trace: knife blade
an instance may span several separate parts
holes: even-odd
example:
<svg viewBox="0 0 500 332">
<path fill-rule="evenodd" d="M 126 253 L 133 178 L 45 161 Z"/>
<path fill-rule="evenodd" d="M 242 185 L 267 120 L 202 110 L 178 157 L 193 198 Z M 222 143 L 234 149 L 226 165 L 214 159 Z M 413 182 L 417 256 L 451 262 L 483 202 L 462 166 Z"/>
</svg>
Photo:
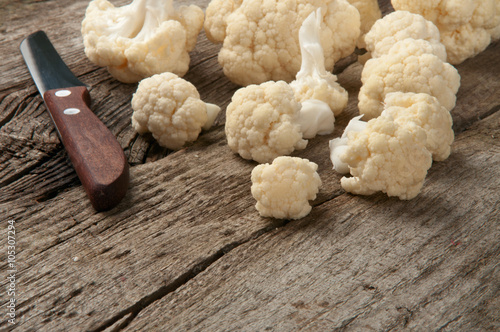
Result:
<svg viewBox="0 0 500 332">
<path fill-rule="evenodd" d="M 86 85 L 79 80 L 70 70 L 61 58 L 47 36 L 44 31 L 38 31 L 24 38 L 20 45 L 20 50 L 36 86 L 42 97 L 69 157 L 93 207 L 98 211 L 108 210 L 116 206 L 126 194 L 129 182 L 129 167 L 122 148 L 115 137 L 91 110 L 91 97 Z"/>
</svg>

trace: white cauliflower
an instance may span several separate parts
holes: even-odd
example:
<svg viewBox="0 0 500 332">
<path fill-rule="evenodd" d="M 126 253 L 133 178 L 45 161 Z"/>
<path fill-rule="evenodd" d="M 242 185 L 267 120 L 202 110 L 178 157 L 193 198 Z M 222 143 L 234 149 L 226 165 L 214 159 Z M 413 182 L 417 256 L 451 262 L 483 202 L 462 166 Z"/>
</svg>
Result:
<svg viewBox="0 0 500 332">
<path fill-rule="evenodd" d="M 219 53 L 219 62 L 223 68 L 224 73 L 230 80 L 239 85 L 259 84 L 271 80 L 277 81 L 282 80 L 289 82 L 294 79 L 300 68 L 301 61 L 298 34 L 299 29 L 304 19 L 317 8 L 322 9 L 321 43 L 325 52 L 325 67 L 331 72 L 335 61 L 352 53 L 360 32 L 360 19 L 359 12 L 345 0 L 295 0 L 281 1 L 247 0 L 239 1 L 229 0 L 223 1 L 217 0 L 210 3 L 207 9 L 207 15 L 205 27 L 208 36 L 215 42 L 220 42 L 223 38 L 223 45 Z"/>
<path fill-rule="evenodd" d="M 365 36 L 366 49 L 370 52 L 372 57 L 379 57 L 388 53 L 394 44 L 407 38 L 427 40 L 432 48 L 434 54 L 444 61 L 447 59 L 445 46 L 440 41 L 440 34 L 439 30 L 432 22 L 427 20 L 419 14 L 414 14 L 407 11 L 400 10 L 391 13 L 376 21 L 369 32 Z"/>
<path fill-rule="evenodd" d="M 449 111 L 445 107 L 441 106 L 437 99 L 427 94 L 421 93 L 417 94 L 413 93 L 406 93 L 396 92 L 387 94 L 385 101 L 385 108 L 381 115 L 383 117 L 387 117 L 392 119 L 399 125 L 405 127 L 410 123 L 415 124 L 425 130 L 427 138 L 425 146 L 432 153 L 433 160 L 438 161 L 445 160 L 450 155 L 451 145 L 454 139 L 454 133 L 452 127 L 452 118 Z"/>
<path fill-rule="evenodd" d="M 300 102 L 312 99 L 323 101 L 329 106 L 334 115 L 339 115 L 347 104 L 348 98 L 348 94 L 346 90 L 338 84 L 337 77 L 325 69 L 324 53 L 320 41 L 321 9 L 316 10 L 318 11 L 312 13 L 304 21 L 302 26 L 299 31 L 299 37 L 302 61 L 301 67 L 294 80 L 290 84 L 294 91 L 296 99 Z"/>
<path fill-rule="evenodd" d="M 299 219 L 304 217 L 309 214 L 312 208 L 308 201 L 315 199 L 321 185 L 321 180 L 317 172 L 318 165 L 306 159 L 294 157 L 283 157 L 278 157 L 270 164 L 262 164 L 255 167 L 252 172 L 251 177 L 252 184 L 251 189 L 252 196 L 258 201 L 255 206 L 261 216 L 282 219 Z"/>
<path fill-rule="evenodd" d="M 403 127 L 386 117 L 378 117 L 367 122 L 364 128 L 360 131 L 354 130 L 347 133 L 347 148 L 343 148 L 341 144 L 333 146 L 342 148 L 341 153 L 332 149 L 330 154 L 337 154 L 342 163 L 347 163 L 352 177 L 342 177 L 341 186 L 347 191 L 355 194 L 368 195 L 381 191 L 390 196 L 395 196 L 405 200 L 413 198 L 419 193 L 432 162 L 431 153 L 425 148 L 426 136 L 425 131 L 415 124 L 411 123 Z"/>
<path fill-rule="evenodd" d="M 190 60 L 189 53 L 195 46 L 199 32 L 202 28 L 204 16 L 203 12 L 198 6 L 180 6 L 176 11 L 173 6 L 173 0 L 134 0 L 128 5 L 116 7 L 107 0 L 94 0 L 89 3 L 82 25 L 81 32 L 84 40 L 85 52 L 90 61 L 100 66 L 107 68 L 111 75 L 120 81 L 127 83 L 135 83 L 146 77 L 169 71 L 181 76 L 187 72 Z"/>
<path fill-rule="evenodd" d="M 365 43 L 364 38 L 375 22 L 382 17 L 382 15 L 377 0 L 347 0 L 351 5 L 355 6 L 358 10 L 360 14 L 360 19 L 361 23 L 360 28 L 360 36 L 357 43 L 357 48 L 365 48 Z"/>
<path fill-rule="evenodd" d="M 301 105 L 295 100 L 292 88 L 284 81 L 275 82 L 271 81 L 256 85 L 251 85 L 237 90 L 226 110 L 226 120 L 225 129 L 228 145 L 231 149 L 245 159 L 252 159 L 260 163 L 270 162 L 276 157 L 289 154 L 298 149 L 304 149 L 308 143 L 303 138 L 299 121 Z"/>
<path fill-rule="evenodd" d="M 370 119 L 379 116 L 383 109 L 383 102 L 387 94 L 391 92 L 404 92 L 427 93 L 437 98 L 441 104 L 449 111 L 456 105 L 456 94 L 460 85 L 460 76 L 455 68 L 448 63 L 444 62 L 437 56 L 431 53 L 434 48 L 427 41 L 420 39 L 416 40 L 408 38 L 394 44 L 386 55 L 368 60 L 363 69 L 361 79 L 363 84 L 358 95 L 359 102 L 358 106 L 360 113 L 365 115 L 365 119 Z"/>
<path fill-rule="evenodd" d="M 496 17 L 499 9 L 498 0 L 453 0 L 431 1 L 397 0 L 392 0 L 393 7 L 397 10 L 406 10 L 415 13 L 420 14 L 430 21 L 434 22 L 441 32 L 441 42 L 445 45 L 448 56 L 448 61 L 453 64 L 458 64 L 462 62 L 466 59 L 474 56 L 483 51 L 490 43 L 495 30 L 500 25 L 500 19 Z"/>
<path fill-rule="evenodd" d="M 220 109 L 217 105 L 209 104 L 200 100 L 200 96 L 194 85 L 172 73 L 164 73 L 151 76 L 141 81 L 131 101 L 133 110 L 132 121 L 133 128 L 140 134 L 150 132 L 160 145 L 174 150 L 179 149 L 187 142 L 195 141 L 202 129 L 206 130 L 211 127 Z"/>
<path fill-rule="evenodd" d="M 318 134 L 329 134 L 333 132 L 335 119 L 334 116 L 340 114 L 347 104 L 348 98 L 347 91 L 340 86 L 337 82 L 337 77 L 331 73 L 326 71 L 324 63 L 324 55 L 320 40 L 321 9 L 311 13 L 304 21 L 299 31 L 299 38 L 302 60 L 301 70 L 297 73 L 296 79 L 289 84 L 294 91 L 295 97 L 302 105 L 301 112 L 301 126 L 304 138 L 312 138 Z"/>
</svg>

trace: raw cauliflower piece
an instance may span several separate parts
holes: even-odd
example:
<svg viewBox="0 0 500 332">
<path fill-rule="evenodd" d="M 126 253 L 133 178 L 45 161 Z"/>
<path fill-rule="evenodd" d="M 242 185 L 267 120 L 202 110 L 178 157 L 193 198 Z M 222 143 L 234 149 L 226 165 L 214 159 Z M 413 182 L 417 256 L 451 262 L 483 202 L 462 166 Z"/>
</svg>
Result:
<svg viewBox="0 0 500 332">
<path fill-rule="evenodd" d="M 347 191 L 355 194 L 368 195 L 381 191 L 390 196 L 396 196 L 404 200 L 412 199 L 420 192 L 428 170 L 432 163 L 431 153 L 425 148 L 426 136 L 425 131 L 415 124 L 411 123 L 404 127 L 399 125 L 387 117 L 378 117 L 367 122 L 366 127 L 360 131 L 351 131 L 347 133 L 348 141 L 347 148 L 340 155 L 341 162 L 347 163 L 352 177 L 342 177 L 341 186 Z"/>
<path fill-rule="evenodd" d="M 270 162 L 276 157 L 290 154 L 296 149 L 304 149 L 308 143 L 303 138 L 299 121 L 301 105 L 295 100 L 292 88 L 284 81 L 274 82 L 270 81 L 257 85 L 251 85 L 237 90 L 226 110 L 226 120 L 225 129 L 228 145 L 231 149 L 245 159 L 252 159 L 260 163 Z"/>
<path fill-rule="evenodd" d="M 215 41 L 220 41 L 223 37 L 223 45 L 219 53 L 218 59 L 226 76 L 233 82 L 239 85 L 259 84 L 271 80 L 277 81 L 282 80 L 289 82 L 294 79 L 300 68 L 301 61 L 298 34 L 299 29 L 304 19 L 317 8 L 322 8 L 321 43 L 325 52 L 325 63 L 327 70 L 331 71 L 335 61 L 352 53 L 360 32 L 360 18 L 358 10 L 345 0 L 296 0 L 278 1 L 256 0 L 244 0 L 240 3 L 236 1 L 229 0 L 231 4 L 220 0 L 210 4 L 207 9 L 207 35 Z"/>
<path fill-rule="evenodd" d="M 311 13 L 304 21 L 299 31 L 299 37 L 302 61 L 300 69 L 296 76 L 296 79 L 289 84 L 294 91 L 296 99 L 301 103 L 311 99 L 319 100 L 324 102 L 328 105 L 335 116 L 340 114 L 347 104 L 348 98 L 348 94 L 346 90 L 337 83 L 337 77 L 326 69 L 323 49 L 320 40 L 321 12 L 321 8 L 316 11 Z"/>
<path fill-rule="evenodd" d="M 151 76 L 141 81 L 131 101 L 133 110 L 132 121 L 133 128 L 140 134 L 150 132 L 160 145 L 174 150 L 179 149 L 187 142 L 195 141 L 202 129 L 209 130 L 221 108 L 216 105 L 210 104 L 200 101 L 200 96 L 194 85 L 172 73 L 164 73 Z"/>
<path fill-rule="evenodd" d="M 435 1 L 392 0 L 393 7 L 397 10 L 406 10 L 422 15 L 427 19 L 434 22 L 441 32 L 441 41 L 445 45 L 448 56 L 448 61 L 453 64 L 458 64 L 469 58 L 473 57 L 484 50 L 491 42 L 492 35 L 490 31 L 496 27 L 500 23 L 496 18 L 498 7 L 498 0 L 449 0 Z"/>
<path fill-rule="evenodd" d="M 244 0 L 211 0 L 206 9 L 204 27 L 206 34 L 207 38 L 214 43 L 223 43 L 226 33 L 227 24 L 226 22 L 228 15 L 235 11 L 241 4 Z"/>
<path fill-rule="evenodd" d="M 251 190 L 252 195 L 257 201 L 255 206 L 261 216 L 282 219 L 299 219 L 304 217 L 309 214 L 312 208 L 308 201 L 315 199 L 321 185 L 321 180 L 317 171 L 318 165 L 306 159 L 294 157 L 282 156 L 275 158 L 271 165 L 267 163 L 256 166 L 252 171 L 251 178 L 252 183 Z"/>
<path fill-rule="evenodd" d="M 357 43 L 357 48 L 365 48 L 365 43 L 364 38 L 375 22 L 382 17 L 382 15 L 377 0 L 347 0 L 351 5 L 355 6 L 358 10 L 360 14 L 360 23 L 361 21 L 360 30 L 360 36 Z"/>
<path fill-rule="evenodd" d="M 302 60 L 301 70 L 297 73 L 296 79 L 289 84 L 294 91 L 295 97 L 302 105 L 301 112 L 301 128 L 304 138 L 313 138 L 318 134 L 322 135 L 332 133 L 334 129 L 335 115 L 340 114 L 347 104 L 348 98 L 347 91 L 340 86 L 337 82 L 337 77 L 331 73 L 326 71 L 324 63 L 324 55 L 320 40 L 321 9 L 319 8 L 305 19 L 299 31 L 299 38 Z"/>
<path fill-rule="evenodd" d="M 387 94 L 384 102 L 386 107 L 380 116 L 393 119 L 399 125 L 405 127 L 409 123 L 413 123 L 425 130 L 427 138 L 425 146 L 432 155 L 434 161 L 444 161 L 450 154 L 451 149 L 450 147 L 454 139 L 454 133 L 452 127 L 452 118 L 450 112 L 439 103 L 437 99 L 427 94 L 421 93 L 409 93 L 396 92 Z"/>
<path fill-rule="evenodd" d="M 107 0 L 93 0 L 88 5 L 81 29 L 85 48 L 85 53 L 90 60 L 99 66 L 106 67 L 112 76 L 118 80 L 127 83 L 135 83 L 144 78 L 167 71 L 183 76 L 187 72 L 190 60 L 189 53 L 195 46 L 197 37 L 203 26 L 204 15 L 202 10 L 195 5 L 187 6 L 180 6 L 176 11 L 173 6 L 173 0 L 134 0 L 128 5 L 116 7 Z"/>
<path fill-rule="evenodd" d="M 375 58 L 387 54 L 394 44 L 407 38 L 427 40 L 432 48 L 434 54 L 444 61 L 447 59 L 445 46 L 440 41 L 440 34 L 439 30 L 432 22 L 427 20 L 419 14 L 414 14 L 407 11 L 400 10 L 391 13 L 376 21 L 365 37 L 366 49 L 371 52 L 371 56 Z"/>
<path fill-rule="evenodd" d="M 360 114 L 364 114 L 367 120 L 379 116 L 383 109 L 383 102 L 387 94 L 391 92 L 404 92 L 427 93 L 437 98 L 441 104 L 449 111 L 454 108 L 456 101 L 456 94 L 460 85 L 460 76 L 455 68 L 448 63 L 444 62 L 437 56 L 432 53 L 433 48 L 428 41 L 420 39 L 416 40 L 408 38 L 396 43 L 386 55 L 368 60 L 363 69 L 361 79 L 363 84 L 358 95 L 359 102 L 358 106 Z"/>
</svg>

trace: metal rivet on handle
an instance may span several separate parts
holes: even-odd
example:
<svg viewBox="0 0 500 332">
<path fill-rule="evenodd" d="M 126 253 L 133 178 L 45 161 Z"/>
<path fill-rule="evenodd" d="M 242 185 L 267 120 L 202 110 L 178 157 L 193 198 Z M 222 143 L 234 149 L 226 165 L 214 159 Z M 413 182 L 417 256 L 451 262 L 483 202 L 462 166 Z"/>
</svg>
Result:
<svg viewBox="0 0 500 332">
<path fill-rule="evenodd" d="M 79 109 L 75 108 L 68 108 L 63 111 L 63 113 L 67 115 L 72 115 L 77 114 L 81 111 Z"/>
<path fill-rule="evenodd" d="M 71 91 L 67 90 L 58 90 L 60 91 L 56 91 L 55 94 L 58 97 L 65 97 L 71 95 Z"/>
</svg>

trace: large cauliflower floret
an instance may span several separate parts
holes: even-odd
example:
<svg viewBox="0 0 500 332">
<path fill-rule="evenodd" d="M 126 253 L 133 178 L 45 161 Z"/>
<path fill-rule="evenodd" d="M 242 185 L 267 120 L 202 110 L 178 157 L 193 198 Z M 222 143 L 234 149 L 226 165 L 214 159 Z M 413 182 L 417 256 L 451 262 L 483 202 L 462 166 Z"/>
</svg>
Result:
<svg viewBox="0 0 500 332">
<path fill-rule="evenodd" d="M 321 185 L 321 180 L 317 172 L 318 165 L 306 159 L 294 157 L 283 157 L 278 157 L 270 164 L 262 164 L 255 167 L 252 172 L 251 177 L 252 185 L 251 190 L 253 197 L 257 200 L 256 207 L 261 216 L 282 219 L 298 219 L 306 216 L 312 210 L 309 201 L 315 199 Z"/>
<path fill-rule="evenodd" d="M 164 73 L 151 76 L 141 81 L 132 99 L 132 107 L 134 111 L 132 117 L 132 127 L 140 134 L 150 132 L 160 145 L 172 149 L 180 149 L 185 143 L 196 140 L 202 129 L 208 129 L 213 123 L 220 109 L 218 106 L 201 101 L 199 94 L 194 85 L 172 73 Z"/>
<path fill-rule="evenodd" d="M 417 94 L 413 93 L 406 93 L 397 92 L 388 94 L 384 100 L 385 108 L 381 115 L 383 117 L 387 117 L 391 118 L 399 125 L 404 127 L 411 123 L 413 123 L 425 130 L 427 138 L 425 146 L 433 156 L 433 160 L 438 161 L 445 160 L 450 154 L 451 149 L 450 147 L 454 139 L 454 133 L 452 127 L 452 118 L 450 113 L 445 107 L 441 106 L 437 99 L 427 94 L 421 93 Z"/>
<path fill-rule="evenodd" d="M 407 38 L 420 39 L 427 40 L 432 47 L 434 54 L 444 61 L 446 61 L 446 50 L 444 46 L 440 41 L 440 33 L 438 29 L 432 22 L 427 20 L 422 16 L 418 14 L 414 14 L 407 11 L 400 10 L 391 13 L 376 21 L 369 32 L 365 36 L 366 49 L 370 52 L 372 57 L 379 57 L 388 53 L 394 44 Z"/>
<path fill-rule="evenodd" d="M 174 9 L 172 0 L 135 0 L 128 5 L 116 7 L 107 0 L 92 0 L 87 8 L 81 31 L 83 37 L 86 55 L 91 61 L 100 66 L 106 67 L 112 76 L 121 81 L 127 83 L 137 82 L 143 78 L 168 71 L 183 76 L 188 70 L 190 58 L 189 53 L 195 46 L 198 35 L 203 25 L 204 13 L 198 6 L 181 6 L 178 10 Z"/>
<path fill-rule="evenodd" d="M 425 147 L 426 135 L 424 130 L 416 125 L 411 123 L 405 127 L 400 126 L 389 118 L 380 117 L 369 121 L 363 130 L 347 132 L 348 142 L 347 147 L 340 156 L 341 161 L 348 165 L 352 177 L 342 177 L 341 182 L 342 187 L 347 191 L 355 194 L 368 195 L 381 191 L 390 196 L 396 196 L 404 200 L 413 198 L 419 193 L 432 162 L 431 154 Z"/>
<path fill-rule="evenodd" d="M 368 60 L 363 69 L 361 79 L 363 84 L 360 90 L 358 107 L 361 114 L 365 114 L 365 119 L 370 119 L 379 116 L 383 109 L 383 102 L 387 94 L 391 92 L 403 92 L 426 93 L 436 97 L 445 108 L 450 111 L 456 104 L 456 94 L 460 85 L 460 76 L 455 68 L 448 63 L 444 62 L 437 56 L 432 53 L 433 47 L 427 41 L 408 38 L 396 43 L 386 55 Z"/>
<path fill-rule="evenodd" d="M 491 42 L 495 30 L 500 23 L 497 18 L 498 4 L 498 0 L 449 0 L 435 1 L 392 0 L 393 7 L 397 10 L 407 10 L 421 15 L 435 23 L 441 33 L 441 41 L 445 45 L 448 55 L 448 61 L 453 64 L 458 64 L 462 62 L 466 59 L 474 56 L 483 51 Z"/>
<path fill-rule="evenodd" d="M 304 149 L 308 143 L 303 138 L 299 122 L 301 105 L 295 100 L 292 88 L 284 81 L 275 82 L 271 81 L 258 85 L 251 85 L 237 90 L 226 110 L 226 119 L 225 130 L 229 147 L 245 159 L 252 159 L 260 163 L 269 162 L 279 156 L 291 154 L 295 149 Z"/>
<path fill-rule="evenodd" d="M 382 15 L 377 0 L 347 0 L 351 5 L 355 6 L 358 10 L 360 14 L 360 19 L 361 23 L 360 28 L 360 36 L 357 43 L 358 48 L 365 48 L 365 43 L 364 38 L 375 22 L 382 17 Z"/>
<path fill-rule="evenodd" d="M 322 9 L 321 43 L 325 52 L 325 63 L 327 70 L 331 71 L 335 61 L 352 53 L 360 32 L 360 18 L 358 10 L 345 0 L 294 0 L 278 1 L 256 0 L 243 0 L 239 6 L 234 0 L 231 4 L 221 5 L 220 8 L 207 10 L 207 21 L 212 22 L 216 20 L 209 15 L 216 15 L 222 19 L 221 25 L 208 24 L 210 37 L 218 42 L 222 37 L 222 26 L 226 25 L 224 40 L 219 56 L 219 62 L 223 68 L 225 75 L 234 83 L 244 86 L 251 84 L 258 84 L 271 80 L 277 81 L 282 80 L 289 82 L 294 79 L 300 68 L 301 61 L 298 34 L 299 28 L 306 17 L 317 8 Z M 234 11 L 227 15 L 228 10 Z"/>
</svg>

